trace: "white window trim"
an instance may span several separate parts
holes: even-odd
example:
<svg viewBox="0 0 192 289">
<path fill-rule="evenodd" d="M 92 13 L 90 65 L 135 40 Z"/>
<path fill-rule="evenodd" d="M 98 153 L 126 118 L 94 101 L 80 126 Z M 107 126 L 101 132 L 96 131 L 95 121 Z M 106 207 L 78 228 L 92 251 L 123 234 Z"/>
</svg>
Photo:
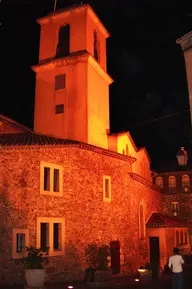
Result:
<svg viewBox="0 0 192 289">
<path fill-rule="evenodd" d="M 63 195 L 63 167 L 60 165 L 46 162 L 42 161 L 40 163 L 40 194 L 44 195 L 48 195 L 58 197 L 62 197 Z M 44 188 L 44 168 L 46 167 L 50 168 L 50 191 L 45 191 Z M 53 189 L 53 171 L 54 169 L 58 169 L 59 171 L 59 192 L 54 192 Z"/>
<path fill-rule="evenodd" d="M 106 202 L 111 202 L 111 177 L 109 176 L 104 175 L 103 178 L 103 200 Z M 105 180 L 108 179 L 109 181 L 109 196 L 107 199 L 106 195 L 105 186 Z"/>
<path fill-rule="evenodd" d="M 25 247 L 28 247 L 29 245 L 29 230 L 25 228 L 13 228 L 12 237 L 13 238 L 12 241 L 12 258 L 14 259 L 21 258 L 25 256 L 25 252 L 22 252 L 18 253 L 17 250 L 17 240 L 16 235 L 19 234 L 25 234 Z"/>
<path fill-rule="evenodd" d="M 43 223 L 49 223 L 49 234 L 48 238 L 49 242 L 49 256 L 53 256 L 64 255 L 65 249 L 65 219 L 60 217 L 57 218 L 53 217 L 37 217 L 37 248 L 40 248 L 40 235 L 41 237 L 40 230 L 40 224 Z M 61 224 L 61 250 L 53 250 L 53 225 L 54 223 L 58 223 Z"/>
</svg>

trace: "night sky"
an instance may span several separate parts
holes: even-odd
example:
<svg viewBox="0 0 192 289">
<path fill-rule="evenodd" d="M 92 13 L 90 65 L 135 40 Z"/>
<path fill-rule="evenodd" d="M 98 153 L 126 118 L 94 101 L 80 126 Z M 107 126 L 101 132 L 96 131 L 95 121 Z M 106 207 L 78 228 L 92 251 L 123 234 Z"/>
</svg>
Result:
<svg viewBox="0 0 192 289">
<path fill-rule="evenodd" d="M 192 138 L 190 133 L 191 129 L 187 86 L 184 59 L 180 46 L 176 44 L 176 39 L 192 30 L 192 1 L 166 0 L 96 0 L 92 1 L 82 1 L 84 3 L 90 3 L 112 36 L 107 42 L 108 72 L 113 78 L 115 83 L 111 85 L 110 96 L 111 132 L 129 130 L 137 146 L 146 146 L 152 161 L 152 168 L 157 169 L 168 168 L 175 160 L 175 154 L 182 144 L 189 150 Z M 0 30 L 1 34 L 1 69 L 3 76 L 1 76 L 1 96 L 0 113 L 32 128 L 35 90 L 35 74 L 30 67 L 38 62 L 39 42 L 39 26 L 35 20 L 53 11 L 54 0 L 33 0 L 29 1 L 15 0 L 2 0 L 0 4 L 2 13 Z M 81 1 L 56 0 L 58 9 L 75 4 L 80 4 Z M 168 115 L 169 117 L 161 118 Z"/>
</svg>

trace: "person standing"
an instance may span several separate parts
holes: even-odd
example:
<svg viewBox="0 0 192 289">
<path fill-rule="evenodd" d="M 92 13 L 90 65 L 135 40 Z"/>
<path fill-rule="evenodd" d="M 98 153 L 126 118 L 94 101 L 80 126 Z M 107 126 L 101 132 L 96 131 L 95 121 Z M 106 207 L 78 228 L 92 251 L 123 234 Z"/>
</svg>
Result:
<svg viewBox="0 0 192 289">
<path fill-rule="evenodd" d="M 172 280 L 172 289 L 183 289 L 183 267 L 184 261 L 181 255 L 179 255 L 179 250 L 178 248 L 174 248 L 173 251 L 174 255 L 169 258 L 169 265 L 168 263 L 169 268 L 172 268 L 173 275 Z"/>
</svg>

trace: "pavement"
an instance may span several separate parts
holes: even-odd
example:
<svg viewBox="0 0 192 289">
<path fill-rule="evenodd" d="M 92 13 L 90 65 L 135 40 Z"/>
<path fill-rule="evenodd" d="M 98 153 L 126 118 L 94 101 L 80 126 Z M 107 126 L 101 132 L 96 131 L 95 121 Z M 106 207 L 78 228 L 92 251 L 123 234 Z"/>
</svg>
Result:
<svg viewBox="0 0 192 289">
<path fill-rule="evenodd" d="M 171 273 L 169 274 L 163 274 L 160 278 L 156 284 L 153 284 L 151 278 L 147 277 L 141 277 L 139 281 L 135 281 L 136 277 L 132 276 L 117 276 L 113 278 L 112 282 L 111 282 L 103 287 L 103 288 L 108 289 L 137 289 L 135 288 L 142 289 L 170 289 L 171 287 L 171 280 L 172 276 Z M 35 288 L 38 289 L 70 289 L 69 285 L 70 286 L 72 286 L 71 289 L 94 289 L 101 288 L 94 284 L 88 284 L 81 282 L 73 282 L 71 283 L 52 283 L 46 284 L 44 288 Z M 185 284 L 183 289 L 191 289 L 192 287 L 192 266 L 189 266 L 184 268 L 184 274 Z M 8 286 L 3 286 L 3 288 L 0 284 L 0 289 L 30 289 L 32 288 L 26 288 L 22 285 Z"/>
</svg>

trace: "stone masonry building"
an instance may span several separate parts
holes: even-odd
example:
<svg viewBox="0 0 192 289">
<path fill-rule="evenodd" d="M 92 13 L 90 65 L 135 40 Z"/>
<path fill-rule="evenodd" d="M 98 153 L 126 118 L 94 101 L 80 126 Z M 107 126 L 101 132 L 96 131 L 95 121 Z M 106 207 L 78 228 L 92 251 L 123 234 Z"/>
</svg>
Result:
<svg viewBox="0 0 192 289">
<path fill-rule="evenodd" d="M 36 73 L 36 86 L 34 124 L 34 131 L 5 116 L 0 115 L 0 260 L 0 283 L 22 283 L 24 271 L 19 261 L 25 254 L 24 246 L 50 246 L 50 263 L 46 269 L 48 280 L 72 280 L 83 279 L 85 267 L 85 246 L 93 242 L 110 245 L 111 251 L 111 268 L 114 274 L 135 272 L 139 267 L 149 261 L 157 260 L 163 268 L 176 243 L 176 230 L 182 229 L 186 239 L 186 250 L 189 250 L 189 223 L 174 216 L 170 217 L 163 214 L 163 196 L 158 186 L 153 184 L 150 168 L 150 159 L 145 148 L 138 149 L 129 133 L 110 134 L 109 111 L 109 86 L 113 81 L 106 71 L 106 39 L 110 35 L 89 5 L 81 5 L 64 10 L 60 10 L 38 20 L 41 27 L 39 62 L 33 69 Z"/>
</svg>

